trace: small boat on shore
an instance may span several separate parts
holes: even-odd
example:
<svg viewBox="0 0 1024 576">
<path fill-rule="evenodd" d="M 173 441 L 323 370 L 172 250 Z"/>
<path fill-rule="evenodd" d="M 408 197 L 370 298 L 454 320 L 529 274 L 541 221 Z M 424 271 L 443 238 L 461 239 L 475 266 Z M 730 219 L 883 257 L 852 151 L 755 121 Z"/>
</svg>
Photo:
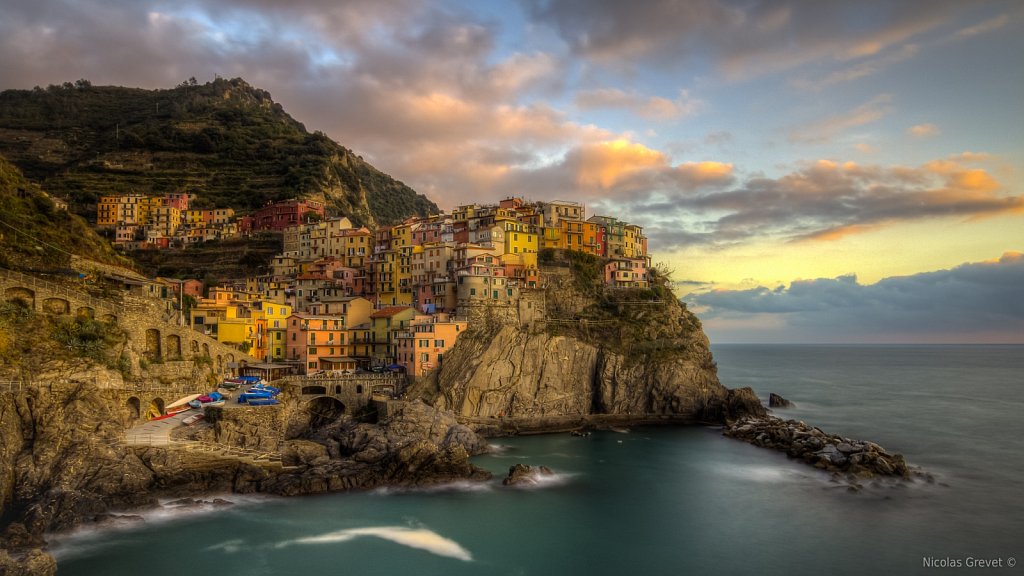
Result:
<svg viewBox="0 0 1024 576">
<path fill-rule="evenodd" d="M 197 423 L 204 418 L 204 414 L 194 414 L 187 417 L 182 420 L 182 424 L 189 426 L 193 425 Z"/>
<path fill-rule="evenodd" d="M 190 409 L 191 407 L 189 403 L 195 400 L 201 396 L 201 394 L 193 394 L 179 399 L 165 407 L 165 415 L 171 416 Z"/>
</svg>

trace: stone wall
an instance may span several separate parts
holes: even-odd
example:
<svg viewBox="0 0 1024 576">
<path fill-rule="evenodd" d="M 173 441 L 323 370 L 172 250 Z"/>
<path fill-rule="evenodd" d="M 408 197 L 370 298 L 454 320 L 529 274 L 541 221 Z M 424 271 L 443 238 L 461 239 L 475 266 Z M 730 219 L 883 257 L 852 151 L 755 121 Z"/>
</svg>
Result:
<svg viewBox="0 0 1024 576">
<path fill-rule="evenodd" d="M 169 365 L 165 368 L 157 368 L 157 374 L 166 378 L 181 378 L 195 373 L 197 366 L 209 366 L 215 376 L 225 374 L 230 363 L 242 361 L 257 362 L 255 358 L 192 329 L 169 321 L 177 317 L 167 301 L 124 294 L 118 299 L 96 298 L 74 285 L 52 282 L 5 269 L 0 269 L 0 296 L 5 300 L 21 299 L 37 312 L 82 315 L 101 320 L 117 323 L 128 335 L 127 356 L 131 365 L 132 374 L 139 376 L 153 371 L 153 365 L 164 363 Z M 178 364 L 182 360 L 189 364 Z"/>
</svg>

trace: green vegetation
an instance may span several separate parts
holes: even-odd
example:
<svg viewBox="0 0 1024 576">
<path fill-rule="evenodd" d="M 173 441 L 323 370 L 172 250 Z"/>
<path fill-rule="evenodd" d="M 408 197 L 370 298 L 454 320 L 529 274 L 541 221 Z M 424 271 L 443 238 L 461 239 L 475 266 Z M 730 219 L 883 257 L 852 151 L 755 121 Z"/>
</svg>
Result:
<svg viewBox="0 0 1024 576">
<path fill-rule="evenodd" d="M 51 193 L 69 198 L 74 211 L 93 220 L 100 195 L 130 192 L 157 194 L 183 190 L 197 195 L 196 207 L 231 207 L 242 212 L 291 197 L 323 197 L 330 208 L 366 225 L 396 223 L 413 214 L 424 215 L 439 210 L 433 202 L 363 161 L 360 157 L 318 132 L 310 133 L 263 90 L 249 86 L 243 79 L 217 79 L 201 86 L 191 79 L 172 89 L 156 90 L 93 86 L 86 80 L 30 90 L 0 91 L 0 150 L 31 179 L 43 183 Z"/>
<path fill-rule="evenodd" d="M 125 266 L 129 263 L 114 251 L 109 242 L 96 234 L 85 220 L 56 207 L 53 201 L 38 187 L 28 182 L 17 168 L 0 155 L 0 267 L 23 269 L 68 269 L 72 253 L 98 261 Z"/>
<path fill-rule="evenodd" d="M 84 316 L 55 316 L 33 312 L 22 302 L 0 302 L 0 373 L 5 377 L 21 376 L 29 380 L 45 370 L 50 371 L 59 370 L 70 362 L 83 361 L 120 370 L 126 370 L 126 361 L 121 353 L 126 340 L 126 334 L 115 324 L 98 321 Z"/>
<path fill-rule="evenodd" d="M 207 242 L 191 245 L 181 250 L 138 250 L 128 254 L 145 275 L 181 278 L 199 278 L 209 286 L 223 279 L 238 278 L 268 273 L 271 260 L 283 249 L 281 233 L 266 232 L 251 238 L 243 238 Z"/>
</svg>

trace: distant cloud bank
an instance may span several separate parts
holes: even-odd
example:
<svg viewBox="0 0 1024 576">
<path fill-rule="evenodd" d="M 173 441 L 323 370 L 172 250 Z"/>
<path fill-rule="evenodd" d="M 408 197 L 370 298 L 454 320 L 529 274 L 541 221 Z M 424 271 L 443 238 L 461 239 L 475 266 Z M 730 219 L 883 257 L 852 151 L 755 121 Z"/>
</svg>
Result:
<svg viewBox="0 0 1024 576">
<path fill-rule="evenodd" d="M 762 286 L 747 290 L 722 290 L 692 294 L 687 299 L 702 319 L 712 341 L 733 342 L 841 342 L 974 343 L 1024 343 L 1024 252 L 1007 252 L 997 260 L 966 263 L 951 269 L 887 278 L 870 285 L 859 284 L 855 276 L 795 281 L 788 286 L 771 289 Z"/>
</svg>

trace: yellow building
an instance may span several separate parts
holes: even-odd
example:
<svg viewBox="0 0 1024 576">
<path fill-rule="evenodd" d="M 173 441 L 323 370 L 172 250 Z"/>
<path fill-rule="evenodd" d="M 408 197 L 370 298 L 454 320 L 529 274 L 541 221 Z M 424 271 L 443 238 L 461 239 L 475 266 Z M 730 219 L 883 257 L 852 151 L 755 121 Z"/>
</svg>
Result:
<svg viewBox="0 0 1024 576">
<path fill-rule="evenodd" d="M 504 253 L 516 254 L 523 253 L 534 253 L 539 251 L 539 243 L 537 231 L 535 227 L 525 224 L 513 221 L 502 221 L 505 230 L 504 247 Z"/>
<path fill-rule="evenodd" d="M 287 328 L 287 318 L 293 314 L 291 306 L 271 301 L 261 301 L 260 306 L 266 325 L 266 337 L 265 341 L 266 357 L 272 361 L 284 360 L 286 351 L 285 336 Z"/>
</svg>

